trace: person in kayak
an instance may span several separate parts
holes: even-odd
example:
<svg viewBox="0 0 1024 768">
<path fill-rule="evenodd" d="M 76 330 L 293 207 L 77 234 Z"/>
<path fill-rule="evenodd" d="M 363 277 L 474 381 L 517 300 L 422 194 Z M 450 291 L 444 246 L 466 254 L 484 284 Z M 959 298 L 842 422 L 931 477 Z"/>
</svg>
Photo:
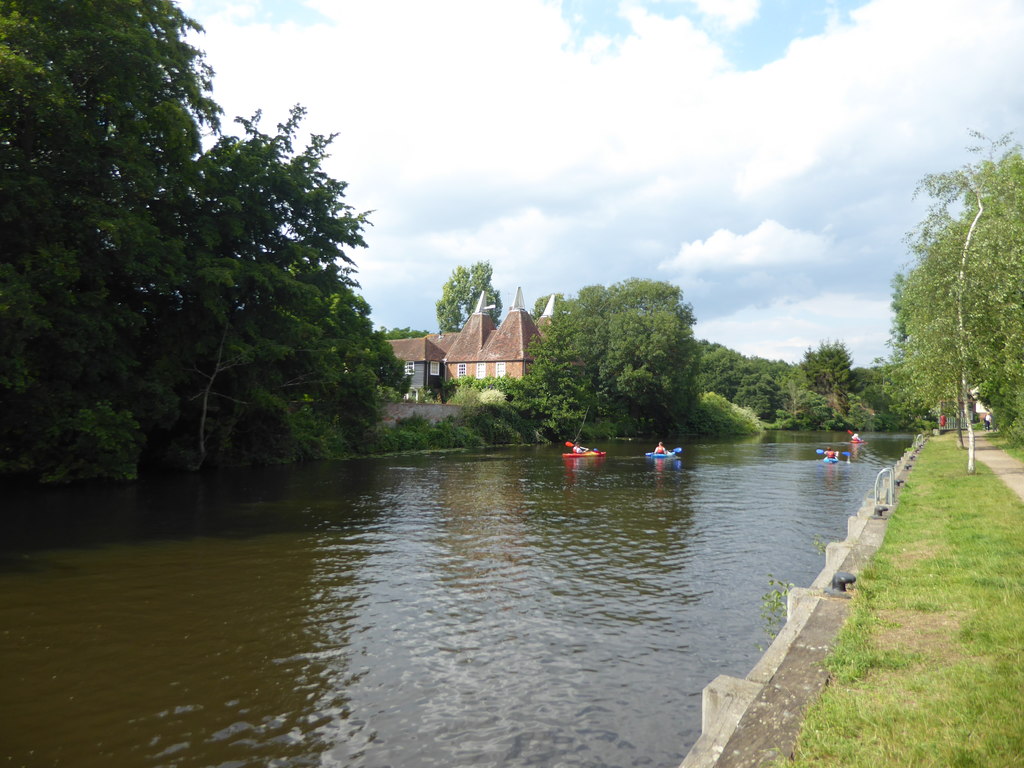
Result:
<svg viewBox="0 0 1024 768">
<path fill-rule="evenodd" d="M 668 450 L 664 447 L 663 442 L 659 441 L 658 446 L 654 449 L 653 453 L 658 454 L 666 454 Z"/>
<path fill-rule="evenodd" d="M 838 459 L 838 453 L 829 447 L 825 449 L 824 455 L 825 459 Z"/>
<path fill-rule="evenodd" d="M 585 453 L 590 449 L 585 447 L 578 443 L 574 443 L 573 452 L 578 454 Z"/>
<path fill-rule="evenodd" d="M 854 433 L 851 438 L 851 442 L 862 442 L 861 438 L 860 438 L 858 433 Z"/>
</svg>

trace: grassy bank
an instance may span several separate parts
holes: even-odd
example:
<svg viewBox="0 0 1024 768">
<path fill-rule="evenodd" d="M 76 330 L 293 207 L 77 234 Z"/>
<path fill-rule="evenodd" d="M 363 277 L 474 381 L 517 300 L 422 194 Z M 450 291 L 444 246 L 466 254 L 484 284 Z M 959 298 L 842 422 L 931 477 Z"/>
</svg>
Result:
<svg viewBox="0 0 1024 768">
<path fill-rule="evenodd" d="M 852 613 L 828 662 L 834 681 L 807 714 L 793 766 L 893 767 L 954 766 L 1020 766 L 1024 757 L 1024 562 L 1024 503 L 980 462 L 976 476 L 965 475 L 965 457 L 951 436 L 930 439 L 907 483 L 881 549 L 858 578 Z"/>
</svg>

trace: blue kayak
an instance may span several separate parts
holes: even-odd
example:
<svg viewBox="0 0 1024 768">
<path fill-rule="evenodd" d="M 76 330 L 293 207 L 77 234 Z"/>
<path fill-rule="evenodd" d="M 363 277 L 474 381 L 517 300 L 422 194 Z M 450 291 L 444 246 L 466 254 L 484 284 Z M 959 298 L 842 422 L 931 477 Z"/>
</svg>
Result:
<svg viewBox="0 0 1024 768">
<path fill-rule="evenodd" d="M 822 461 L 826 463 L 838 463 L 839 459 L 834 457 L 832 458 L 824 458 Z"/>
<path fill-rule="evenodd" d="M 672 451 L 664 453 L 649 452 L 645 454 L 647 457 L 660 459 L 667 458 L 680 458 L 682 453 L 682 448 L 677 448 Z"/>
</svg>

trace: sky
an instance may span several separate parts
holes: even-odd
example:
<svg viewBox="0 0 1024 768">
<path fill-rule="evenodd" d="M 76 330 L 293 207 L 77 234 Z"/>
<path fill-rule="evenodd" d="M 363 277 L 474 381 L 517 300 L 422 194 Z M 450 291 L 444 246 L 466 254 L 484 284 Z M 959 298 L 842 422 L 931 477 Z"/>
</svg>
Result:
<svg viewBox="0 0 1024 768">
<path fill-rule="evenodd" d="M 972 132 L 1024 141 L 1024 2 L 1020 0 L 272 0 L 179 0 L 179 6 L 206 30 L 189 38 L 215 72 L 213 98 L 224 109 L 223 131 L 239 132 L 232 119 L 262 113 L 261 128 L 270 133 L 296 103 L 306 108 L 304 131 L 335 136 L 324 170 L 348 184 L 345 202 L 358 212 L 370 211 L 365 248 L 353 251 L 361 293 L 371 306 L 374 325 L 436 331 L 436 301 L 455 268 L 487 260 L 506 311 L 522 287 L 528 309 L 541 297 L 640 277 L 679 285 L 697 320 L 694 335 L 748 355 L 795 362 L 824 342 L 842 341 L 859 367 L 888 354 L 892 277 L 911 261 L 905 238 L 923 218 L 929 201 L 914 194 L 924 175 L 954 170 L 976 159 Z"/>
</svg>

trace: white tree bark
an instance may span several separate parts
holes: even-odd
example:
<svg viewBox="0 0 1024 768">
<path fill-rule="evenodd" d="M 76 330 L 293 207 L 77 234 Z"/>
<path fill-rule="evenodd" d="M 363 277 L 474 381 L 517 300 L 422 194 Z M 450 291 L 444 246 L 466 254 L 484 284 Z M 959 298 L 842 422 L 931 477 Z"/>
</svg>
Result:
<svg viewBox="0 0 1024 768">
<path fill-rule="evenodd" d="M 976 471 L 975 457 L 976 445 L 970 406 L 972 401 L 968 379 L 967 361 L 968 345 L 964 316 L 964 296 L 966 292 L 967 261 L 969 248 L 976 226 L 984 210 L 981 196 L 976 186 L 971 182 L 971 190 L 974 194 L 978 205 L 978 210 L 969 229 L 962 249 L 956 303 L 957 310 L 958 336 L 957 343 L 960 368 L 961 406 L 961 414 L 968 432 L 968 456 L 967 473 L 973 475 Z"/>
</svg>

